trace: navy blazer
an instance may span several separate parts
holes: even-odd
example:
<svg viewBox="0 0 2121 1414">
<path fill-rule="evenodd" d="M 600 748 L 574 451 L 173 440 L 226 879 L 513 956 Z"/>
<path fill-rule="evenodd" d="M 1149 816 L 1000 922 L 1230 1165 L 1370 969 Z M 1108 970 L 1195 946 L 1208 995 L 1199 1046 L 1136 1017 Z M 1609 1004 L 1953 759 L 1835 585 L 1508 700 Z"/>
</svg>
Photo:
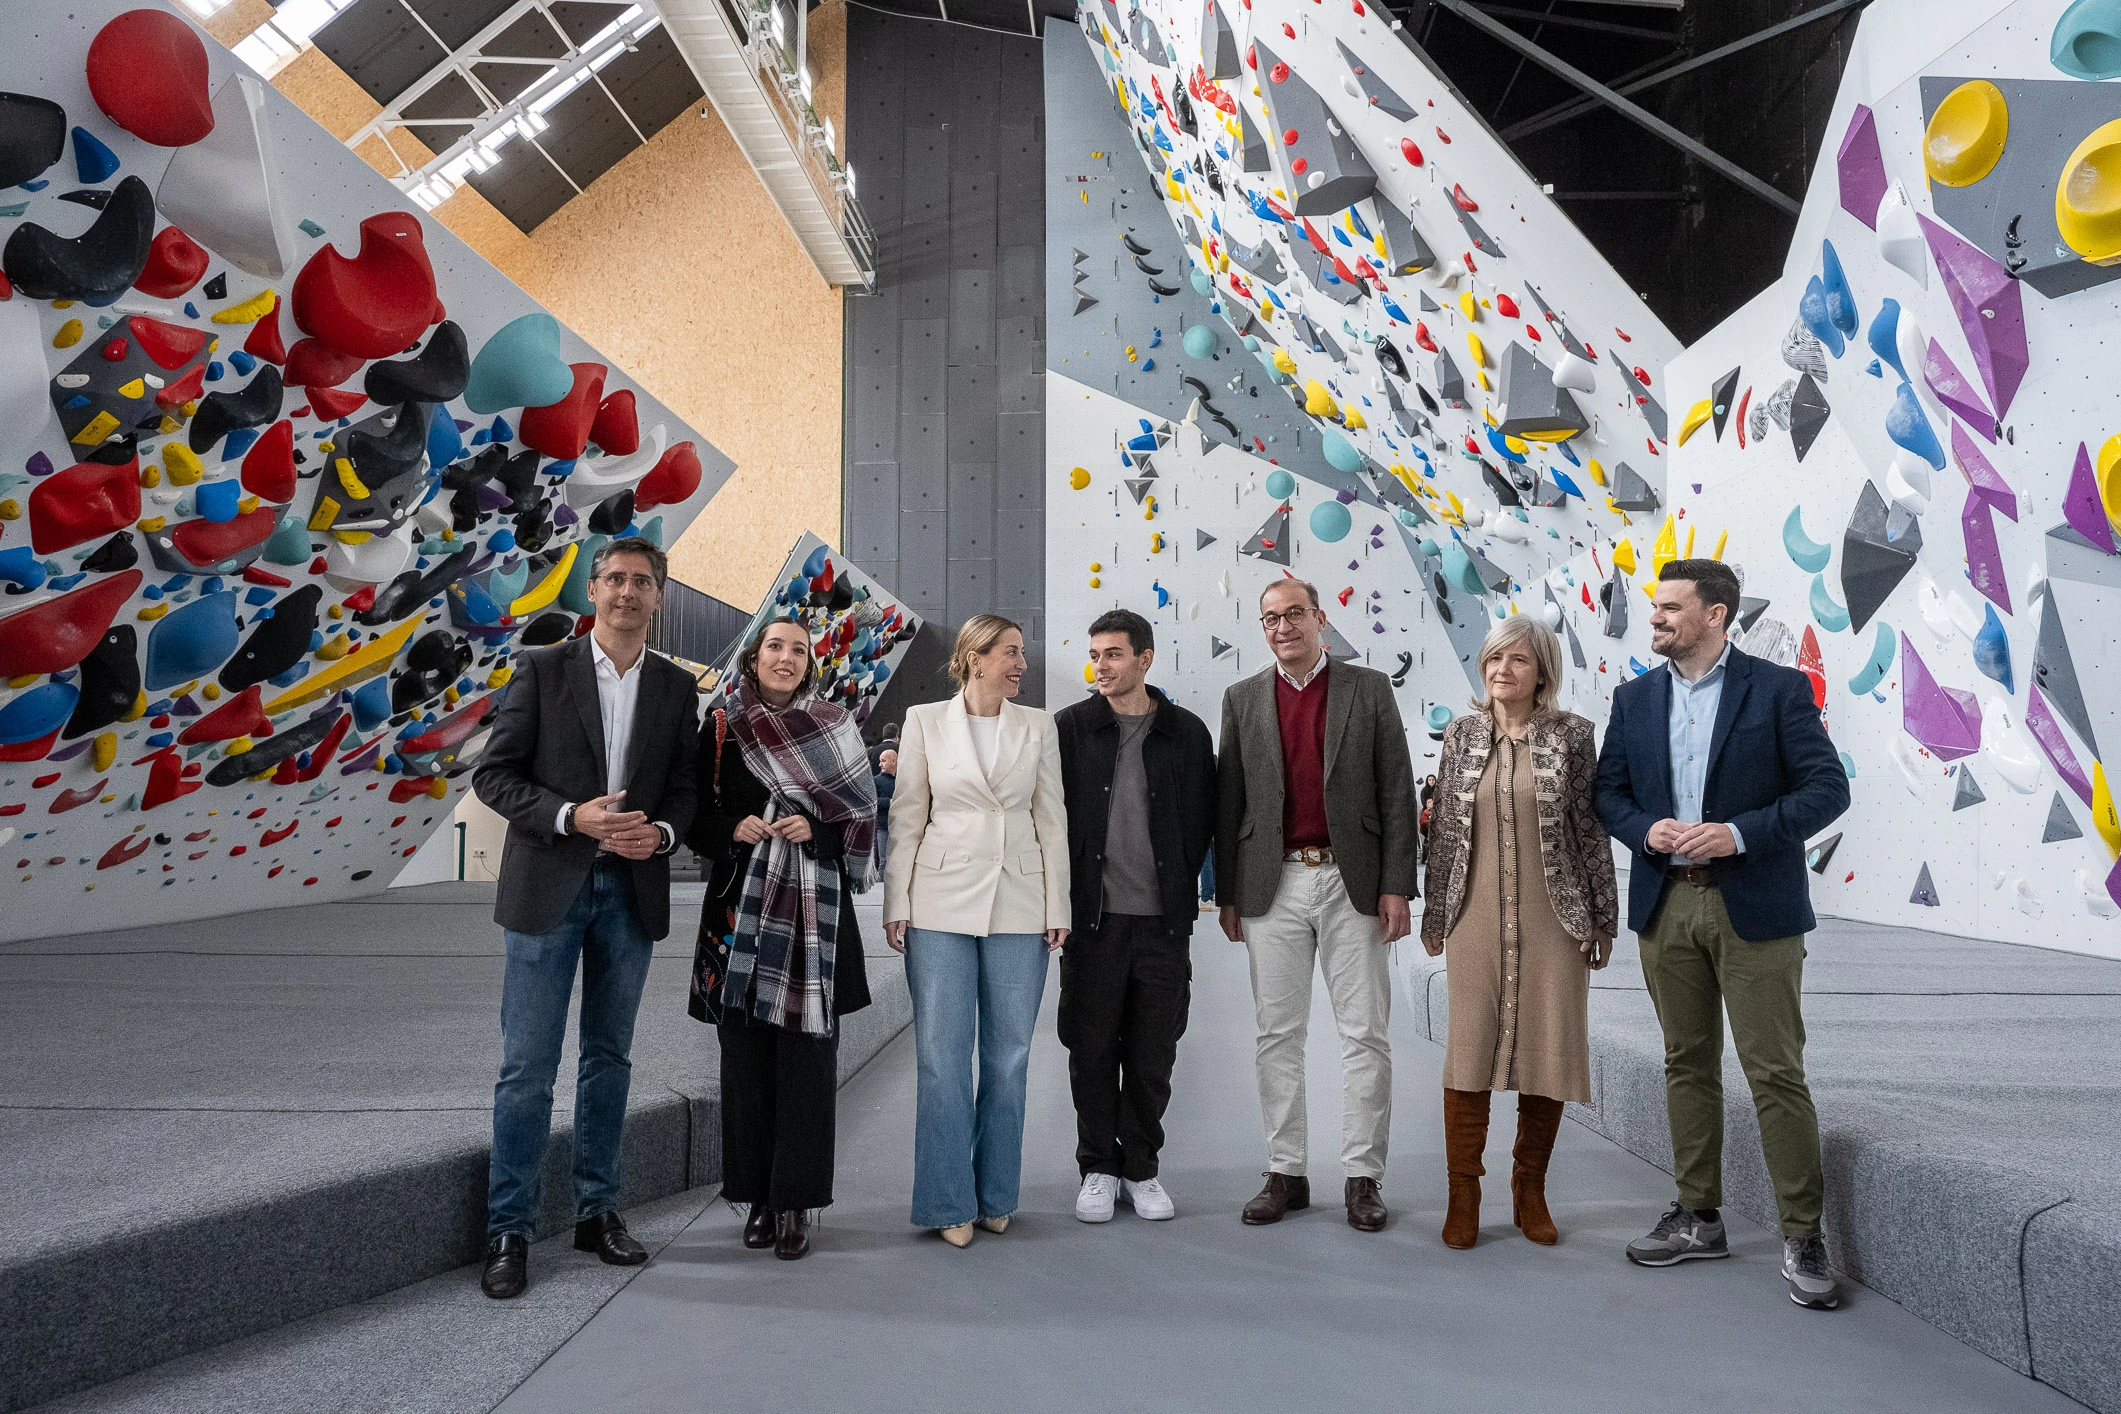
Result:
<svg viewBox="0 0 2121 1414">
<path fill-rule="evenodd" d="M 1847 810 L 1851 800 L 1847 777 L 1823 724 L 1806 675 L 1732 649 L 1712 737 L 1703 800 L 1704 820 L 1736 826 L 1746 852 L 1709 863 L 1735 932 L 1744 940 L 1765 941 L 1807 933 L 1816 926 L 1805 874 L 1806 841 Z M 1662 667 L 1616 688 L 1596 778 L 1596 805 L 1605 827 L 1636 856 L 1630 872 L 1628 925 L 1639 934 L 1650 926 L 1663 895 L 1669 857 L 1645 849 L 1650 826 L 1675 814 L 1670 744 L 1671 675 Z"/>
</svg>

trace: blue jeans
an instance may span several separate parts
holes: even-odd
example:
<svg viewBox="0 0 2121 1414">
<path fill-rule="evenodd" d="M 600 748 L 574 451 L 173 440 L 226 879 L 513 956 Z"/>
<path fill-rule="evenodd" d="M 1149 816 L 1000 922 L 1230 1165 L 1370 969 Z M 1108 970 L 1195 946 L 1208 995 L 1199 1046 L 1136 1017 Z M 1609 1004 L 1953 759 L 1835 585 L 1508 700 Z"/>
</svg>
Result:
<svg viewBox="0 0 2121 1414">
<path fill-rule="evenodd" d="M 654 947 L 639 923 L 630 869 L 616 859 L 598 862 L 558 928 L 542 935 L 506 930 L 507 958 L 502 1005 L 503 1058 L 495 1091 L 489 1185 L 489 1238 L 507 1233 L 534 1236 L 558 1065 L 578 960 L 583 971 L 573 1149 L 576 1221 L 617 1209 L 620 1184 L 620 1143 L 630 1087 L 630 1050 L 638 1009 Z"/>
<path fill-rule="evenodd" d="M 1014 1213 L 1018 1205 L 1029 1052 L 1048 971 L 1048 955 L 1041 934 L 970 935 L 911 928 L 907 935 L 906 967 L 913 1004 L 918 1070 L 915 1172 L 910 1221 L 923 1228 L 941 1228 Z M 975 1040 L 979 1061 L 976 1099 L 973 1069 Z"/>
</svg>

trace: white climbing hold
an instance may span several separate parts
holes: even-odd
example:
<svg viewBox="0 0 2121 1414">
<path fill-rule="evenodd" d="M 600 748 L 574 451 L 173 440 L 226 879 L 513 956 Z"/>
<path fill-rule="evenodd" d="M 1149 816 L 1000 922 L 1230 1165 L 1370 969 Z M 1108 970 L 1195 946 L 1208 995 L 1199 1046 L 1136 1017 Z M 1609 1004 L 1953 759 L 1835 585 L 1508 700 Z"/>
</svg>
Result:
<svg viewBox="0 0 2121 1414">
<path fill-rule="evenodd" d="M 1927 247 L 1916 215 L 1900 182 L 1894 181 L 1881 199 L 1874 220 L 1878 252 L 1883 258 L 1907 274 L 1923 289 L 1927 289 Z"/>
</svg>

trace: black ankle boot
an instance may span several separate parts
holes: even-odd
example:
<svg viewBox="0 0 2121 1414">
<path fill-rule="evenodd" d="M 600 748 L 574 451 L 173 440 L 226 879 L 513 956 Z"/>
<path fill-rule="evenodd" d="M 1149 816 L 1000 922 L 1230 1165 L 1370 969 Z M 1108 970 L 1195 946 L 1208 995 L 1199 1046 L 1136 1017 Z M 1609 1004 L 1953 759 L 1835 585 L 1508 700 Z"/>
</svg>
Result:
<svg viewBox="0 0 2121 1414">
<path fill-rule="evenodd" d="M 775 1245 L 777 1232 L 777 1215 L 766 1203 L 754 1203 L 743 1227 L 743 1244 L 747 1249 L 762 1250 Z"/>
<path fill-rule="evenodd" d="M 810 1252 L 807 1211 L 803 1210 L 783 1210 L 777 1214 L 777 1234 L 774 1247 L 776 1257 L 783 1260 L 799 1260 Z"/>
</svg>

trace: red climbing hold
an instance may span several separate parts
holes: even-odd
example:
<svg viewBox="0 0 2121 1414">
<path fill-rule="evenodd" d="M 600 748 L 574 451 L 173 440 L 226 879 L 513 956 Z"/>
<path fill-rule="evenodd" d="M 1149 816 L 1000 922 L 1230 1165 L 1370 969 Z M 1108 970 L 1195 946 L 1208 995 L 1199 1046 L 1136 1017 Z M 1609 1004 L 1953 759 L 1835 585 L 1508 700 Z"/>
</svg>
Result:
<svg viewBox="0 0 2121 1414">
<path fill-rule="evenodd" d="M 1537 342 L 1543 341 L 1543 336 L 1537 327 L 1527 321 L 1525 328 L 1526 332 L 1532 341 Z"/>
<path fill-rule="evenodd" d="M 298 828 L 299 821 L 290 821 L 286 825 L 265 831 L 260 837 L 259 844 L 260 849 L 268 848 L 292 836 Z"/>
<path fill-rule="evenodd" d="M 263 361 L 275 364 L 283 364 L 288 355 L 279 327 L 278 305 L 274 309 L 256 321 L 245 341 L 244 351 Z"/>
<path fill-rule="evenodd" d="M 1277 61 L 1269 71 L 1269 76 L 1272 82 L 1279 84 L 1284 82 L 1290 77 L 1290 70 L 1287 63 Z"/>
<path fill-rule="evenodd" d="M 60 792 L 49 806 L 48 813 L 55 814 L 65 813 L 95 801 L 108 783 L 107 775 L 87 788 L 69 788 Z"/>
<path fill-rule="evenodd" d="M 0 678 L 56 672 L 75 667 L 95 648 L 120 610 L 140 586 L 144 575 L 136 568 L 89 583 L 0 620 Z"/>
<path fill-rule="evenodd" d="M 203 278 L 209 263 L 209 253 L 175 226 L 168 226 L 156 235 L 151 243 L 147 265 L 133 287 L 154 298 L 173 299 L 183 296 Z"/>
<path fill-rule="evenodd" d="M 310 258 L 292 284 L 291 299 L 296 327 L 345 353 L 366 359 L 394 357 L 413 344 L 442 314 L 419 220 L 409 212 L 384 212 L 362 221 L 360 252 L 350 259 L 326 244 Z"/>
<path fill-rule="evenodd" d="M 196 365 L 185 374 L 156 392 L 154 401 L 165 412 L 177 413 L 187 403 L 195 402 L 204 397 L 205 364 Z"/>
<path fill-rule="evenodd" d="M 1463 186 L 1455 183 L 1450 192 L 1451 198 L 1460 209 L 1467 212 L 1474 212 L 1478 211 L 1478 205 L 1464 190 Z"/>
<path fill-rule="evenodd" d="M 573 383 L 569 393 L 551 404 L 525 409 L 519 423 L 519 441 L 547 456 L 562 461 L 579 457 L 586 448 L 598 413 L 608 369 L 599 362 L 572 363 Z"/>
<path fill-rule="evenodd" d="M 180 745 L 228 741 L 245 736 L 255 737 L 269 734 L 272 729 L 271 719 L 262 709 L 260 684 L 253 684 L 194 722 L 176 738 Z"/>
<path fill-rule="evenodd" d="M 181 761 L 172 750 L 156 754 L 150 767 L 149 778 L 141 797 L 141 810 L 146 811 L 200 789 L 204 782 L 197 780 L 184 780 Z"/>
<path fill-rule="evenodd" d="M 423 776 L 406 779 L 400 779 L 391 786 L 389 798 L 393 804 L 402 804 L 417 798 L 428 795 L 431 786 L 441 778 L 432 776 Z"/>
<path fill-rule="evenodd" d="M 171 531 L 171 541 L 176 551 L 193 565 L 208 566 L 235 557 L 269 539 L 277 525 L 277 509 L 271 506 L 261 505 L 250 512 L 220 523 L 201 518 L 184 521 Z"/>
<path fill-rule="evenodd" d="M 685 501 L 698 489 L 702 478 L 702 466 L 693 442 L 685 439 L 667 448 L 657 464 L 635 489 L 635 509 L 641 511 Z"/>
<path fill-rule="evenodd" d="M 1417 345 L 1426 351 L 1434 353 L 1438 351 L 1437 346 L 1432 336 L 1426 327 L 1425 322 L 1417 322 L 1414 331 L 1414 338 Z"/>
<path fill-rule="evenodd" d="M 154 837 L 151 833 L 126 836 L 115 843 L 100 857 L 96 867 L 100 871 L 130 862 L 146 852 L 153 844 Z"/>
<path fill-rule="evenodd" d="M 600 404 L 590 430 L 590 440 L 604 452 L 613 455 L 628 455 L 638 450 L 640 439 L 635 396 L 632 390 L 623 388 L 610 393 Z"/>
<path fill-rule="evenodd" d="M 1424 165 L 1424 158 L 1417 144 L 1410 138 L 1401 138 L 1400 149 L 1406 161 L 1411 165 L 1418 167 Z"/>
<path fill-rule="evenodd" d="M 193 29 L 175 15 L 162 10 L 135 9 L 116 16 L 99 30 L 87 53 L 86 78 L 96 106 L 118 126 L 149 143 L 164 147 L 183 147 L 206 137 L 214 128 L 207 50 Z"/>
<path fill-rule="evenodd" d="M 292 582 L 285 576 L 268 571 L 255 564 L 243 570 L 241 578 L 247 583 L 269 587 L 284 588 L 290 587 Z"/>
<path fill-rule="evenodd" d="M 330 421 L 349 416 L 367 401 L 365 393 L 353 390 L 319 387 L 311 387 L 309 391 L 309 409 L 319 421 Z"/>
<path fill-rule="evenodd" d="M 173 371 L 182 367 L 204 349 L 209 335 L 203 330 L 169 324 L 141 315 L 127 318 L 127 327 L 142 352 L 161 368 Z"/>
<path fill-rule="evenodd" d="M 319 338 L 303 338 L 286 354 L 282 381 L 285 386 L 296 387 L 336 388 L 360 369 L 365 360 L 358 356 L 341 352 Z"/>
<path fill-rule="evenodd" d="M 1494 299 L 1494 305 L 1499 314 L 1507 318 L 1517 318 L 1520 314 L 1520 308 L 1511 296 L 1499 292 Z"/>
<path fill-rule="evenodd" d="M 27 761 L 42 760 L 56 744 L 61 727 L 54 726 L 49 733 L 37 739 L 0 746 L 0 762 Z"/>
<path fill-rule="evenodd" d="M 128 341 L 121 337 L 112 340 L 102 351 L 102 357 L 107 361 L 116 363 L 124 361 L 128 356 L 130 349 Z"/>
<path fill-rule="evenodd" d="M 122 464 L 82 463 L 37 481 L 27 500 L 33 550 L 38 556 L 53 553 L 124 529 L 140 517 L 142 506 L 136 458 Z"/>
<path fill-rule="evenodd" d="M 292 458 L 293 433 L 291 422 L 284 419 L 266 429 L 245 455 L 241 467 L 241 484 L 245 490 L 267 502 L 284 503 L 293 499 L 296 487 L 296 469 Z"/>
</svg>

